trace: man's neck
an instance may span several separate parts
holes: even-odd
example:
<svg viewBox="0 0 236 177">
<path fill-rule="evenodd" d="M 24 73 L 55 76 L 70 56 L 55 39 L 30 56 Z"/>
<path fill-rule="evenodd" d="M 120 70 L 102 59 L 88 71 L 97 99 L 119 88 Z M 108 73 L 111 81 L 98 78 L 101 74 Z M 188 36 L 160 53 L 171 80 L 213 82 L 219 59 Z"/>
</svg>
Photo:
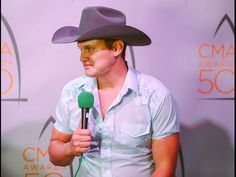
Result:
<svg viewBox="0 0 236 177">
<path fill-rule="evenodd" d="M 123 84 L 126 77 L 126 75 L 128 71 L 128 69 L 125 62 L 122 60 L 119 61 L 118 60 L 112 71 L 107 74 L 107 75 L 96 78 L 98 79 L 98 89 L 101 90 L 119 89 L 121 88 Z"/>
<path fill-rule="evenodd" d="M 115 99 L 117 95 L 121 89 L 125 80 L 128 70 L 128 69 L 124 61 L 122 60 L 118 61 L 117 60 L 116 67 L 115 65 L 111 72 L 102 77 L 97 78 L 98 80 L 98 91 L 100 104 L 102 117 L 105 117 L 107 111 L 110 106 Z"/>
</svg>

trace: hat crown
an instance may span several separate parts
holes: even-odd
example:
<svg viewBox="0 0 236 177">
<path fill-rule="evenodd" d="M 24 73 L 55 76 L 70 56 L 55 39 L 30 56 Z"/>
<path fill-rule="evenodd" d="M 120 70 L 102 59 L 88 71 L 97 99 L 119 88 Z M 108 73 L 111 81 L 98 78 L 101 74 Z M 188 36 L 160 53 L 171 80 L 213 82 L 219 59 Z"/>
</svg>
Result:
<svg viewBox="0 0 236 177">
<path fill-rule="evenodd" d="M 106 7 L 96 6 L 94 7 L 89 7 L 85 8 L 82 12 L 81 19 L 79 27 L 79 34 L 83 34 L 87 32 L 88 31 L 104 26 L 113 25 L 125 25 L 126 23 L 126 16 L 122 12 L 115 9 L 110 8 Z"/>
<path fill-rule="evenodd" d="M 84 8 L 81 15 L 80 23 L 79 27 L 71 26 L 64 26 L 58 29 L 54 34 L 52 38 L 52 43 L 59 43 L 64 44 L 62 43 L 80 42 L 95 39 L 110 39 L 123 40 L 127 45 L 131 45 L 138 46 L 147 45 L 151 44 L 151 40 L 145 33 L 138 29 L 132 26 L 126 25 L 126 17 L 124 13 L 118 10 L 107 7 L 99 6 L 89 6 L 91 7 Z"/>
</svg>

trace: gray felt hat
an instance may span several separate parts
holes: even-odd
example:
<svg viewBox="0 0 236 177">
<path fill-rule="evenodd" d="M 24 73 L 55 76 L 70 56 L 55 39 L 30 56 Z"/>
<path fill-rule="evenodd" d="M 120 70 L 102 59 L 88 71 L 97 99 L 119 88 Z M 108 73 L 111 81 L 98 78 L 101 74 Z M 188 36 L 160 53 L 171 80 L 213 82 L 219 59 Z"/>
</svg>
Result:
<svg viewBox="0 0 236 177">
<path fill-rule="evenodd" d="M 88 7 L 83 9 L 80 22 L 79 27 L 69 26 L 65 26 L 58 29 L 54 34 L 52 38 L 52 43 L 65 43 L 80 42 L 93 39 L 117 39 L 125 41 L 127 45 L 138 46 L 142 46 L 151 44 L 151 39 L 143 32 L 136 28 L 126 25 L 126 18 L 125 14 L 118 10 L 106 7 L 96 6 Z"/>
</svg>

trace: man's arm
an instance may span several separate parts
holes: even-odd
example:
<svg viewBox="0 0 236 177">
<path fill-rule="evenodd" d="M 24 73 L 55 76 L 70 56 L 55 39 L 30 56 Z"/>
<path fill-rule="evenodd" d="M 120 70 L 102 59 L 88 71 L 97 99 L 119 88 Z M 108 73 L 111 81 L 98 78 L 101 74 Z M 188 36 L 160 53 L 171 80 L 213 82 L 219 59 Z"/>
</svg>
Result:
<svg viewBox="0 0 236 177">
<path fill-rule="evenodd" d="M 178 157 L 179 145 L 179 135 L 180 134 L 176 133 L 174 134 L 158 140 L 152 140 L 152 151 L 155 164 L 155 170 L 152 175 L 151 177 L 174 177 L 175 175 L 176 166 Z"/>
<path fill-rule="evenodd" d="M 57 166 L 66 166 L 72 163 L 73 160 L 75 156 L 79 156 L 83 153 L 87 151 L 89 148 L 91 139 L 89 131 L 86 129 L 78 129 L 74 131 L 72 135 L 70 134 L 66 134 L 57 130 L 58 129 L 54 128 L 52 134 L 50 142 L 48 148 L 49 158 L 52 163 Z"/>
</svg>

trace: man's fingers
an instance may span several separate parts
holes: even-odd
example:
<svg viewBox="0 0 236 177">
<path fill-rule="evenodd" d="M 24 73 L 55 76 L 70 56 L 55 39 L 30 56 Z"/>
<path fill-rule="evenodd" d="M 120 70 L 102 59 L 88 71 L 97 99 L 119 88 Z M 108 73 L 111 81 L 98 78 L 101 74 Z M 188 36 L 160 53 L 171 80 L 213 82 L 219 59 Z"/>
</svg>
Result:
<svg viewBox="0 0 236 177">
<path fill-rule="evenodd" d="M 76 129 L 74 132 L 74 134 L 83 135 L 90 135 L 90 131 L 87 129 Z"/>
<path fill-rule="evenodd" d="M 73 146 L 80 148 L 89 148 L 91 144 L 91 142 L 83 142 L 75 141 L 74 143 L 73 141 Z"/>
</svg>

